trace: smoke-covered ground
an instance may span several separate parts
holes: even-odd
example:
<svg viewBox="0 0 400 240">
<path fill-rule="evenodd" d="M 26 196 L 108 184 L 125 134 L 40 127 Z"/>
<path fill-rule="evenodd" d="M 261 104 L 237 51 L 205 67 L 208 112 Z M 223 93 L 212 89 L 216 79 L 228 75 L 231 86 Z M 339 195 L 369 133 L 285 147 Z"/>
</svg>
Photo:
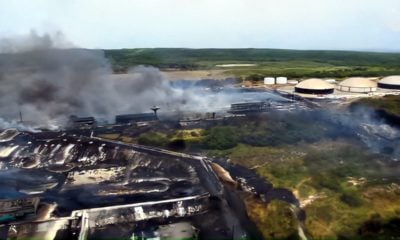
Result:
<svg viewBox="0 0 400 240">
<path fill-rule="evenodd" d="M 392 125 L 374 111 L 368 108 L 361 107 L 357 107 L 349 113 L 343 112 L 342 111 L 336 112 L 329 111 L 325 113 L 327 119 L 332 119 L 329 121 L 336 123 L 346 131 L 353 131 L 356 135 L 372 153 L 381 153 L 389 156 L 394 160 L 398 161 L 400 158 L 400 130 L 398 126 Z"/>
</svg>

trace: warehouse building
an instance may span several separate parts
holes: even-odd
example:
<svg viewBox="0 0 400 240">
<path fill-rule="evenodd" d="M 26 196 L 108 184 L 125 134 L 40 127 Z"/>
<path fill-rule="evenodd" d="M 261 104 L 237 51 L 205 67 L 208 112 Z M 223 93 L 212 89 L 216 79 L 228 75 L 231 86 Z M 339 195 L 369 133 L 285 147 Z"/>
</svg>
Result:
<svg viewBox="0 0 400 240">
<path fill-rule="evenodd" d="M 115 119 L 115 122 L 118 124 L 125 124 L 143 122 L 156 121 L 157 119 L 157 117 L 155 113 L 142 113 L 138 114 L 133 114 L 117 115 Z"/>
<path fill-rule="evenodd" d="M 234 114 L 239 114 L 254 113 L 263 112 L 267 111 L 270 106 L 270 104 L 266 102 L 245 102 L 243 103 L 239 103 L 231 104 L 230 110 L 227 112 Z"/>
<path fill-rule="evenodd" d="M 353 77 L 354 78 L 349 78 L 339 83 L 338 87 L 337 88 L 338 90 L 343 92 L 362 93 L 366 93 L 375 92 L 377 89 L 377 83 L 367 78 Z"/>
<path fill-rule="evenodd" d="M 391 76 L 381 79 L 378 83 L 378 87 L 383 89 L 400 90 L 400 76 Z"/>
<path fill-rule="evenodd" d="M 93 117 L 78 117 L 74 115 L 71 115 L 69 121 L 69 125 L 74 128 L 88 127 L 92 127 L 96 126 L 96 119 Z"/>
<path fill-rule="evenodd" d="M 0 199 L 0 222 L 4 222 L 16 220 L 16 219 L 31 216 L 31 217 L 36 215 L 37 210 L 40 200 L 37 196 L 32 198 L 10 199 Z"/>
<path fill-rule="evenodd" d="M 295 86 L 295 91 L 296 93 L 307 94 L 314 94 L 319 95 L 332 94 L 334 91 L 334 86 L 331 84 L 321 79 L 313 78 L 312 79 L 308 79 L 300 82 L 300 83 Z"/>
</svg>

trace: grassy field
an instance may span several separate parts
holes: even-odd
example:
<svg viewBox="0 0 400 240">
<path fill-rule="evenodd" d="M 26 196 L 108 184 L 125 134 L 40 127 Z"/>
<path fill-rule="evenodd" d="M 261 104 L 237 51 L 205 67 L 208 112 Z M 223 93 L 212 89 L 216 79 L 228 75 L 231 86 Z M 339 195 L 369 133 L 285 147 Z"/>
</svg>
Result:
<svg viewBox="0 0 400 240">
<path fill-rule="evenodd" d="M 171 69 L 186 70 L 222 70 L 228 75 L 233 75 L 237 77 L 255 80 L 260 79 L 265 76 L 284 76 L 300 78 L 307 77 L 331 77 L 342 78 L 350 76 L 383 76 L 396 74 L 400 74 L 400 54 L 394 53 L 359 52 L 343 51 L 310 51 L 267 49 L 178 49 L 157 48 L 159 49 L 135 49 L 105 50 L 106 57 L 109 58 L 116 71 L 125 71 L 129 68 L 138 65 L 150 65 L 158 67 L 165 70 Z M 222 64 L 256 64 L 253 66 L 245 66 L 217 67 Z"/>
<path fill-rule="evenodd" d="M 314 238 L 333 239 L 340 237 L 345 237 L 351 239 L 365 237 L 359 235 L 359 231 L 365 223 L 376 217 L 381 222 L 386 222 L 400 216 L 400 188 L 398 183 L 390 183 L 374 182 L 375 179 L 384 177 L 388 173 L 378 158 L 367 154 L 361 149 L 343 140 L 336 141 L 324 141 L 310 144 L 290 145 L 277 148 L 265 147 L 256 147 L 245 145 L 239 145 L 232 149 L 222 152 L 235 163 L 255 169 L 259 175 L 263 176 L 270 181 L 277 187 L 284 187 L 294 192 L 303 205 L 307 218 L 305 225 L 308 234 Z M 246 202 L 249 206 L 249 214 L 263 231 L 265 238 L 278 237 L 278 238 L 287 237 L 294 233 L 292 216 L 283 203 L 275 203 L 271 206 L 262 204 L 253 199 Z M 270 216 L 281 216 L 272 221 Z M 278 211 L 277 206 L 283 206 Z"/>
<path fill-rule="evenodd" d="M 365 106 L 370 107 L 377 110 L 381 110 L 385 111 L 390 114 L 400 117 L 400 96 L 393 95 L 389 95 L 381 98 L 364 98 L 357 100 L 358 101 L 352 103 L 353 107 L 358 106 Z"/>
</svg>

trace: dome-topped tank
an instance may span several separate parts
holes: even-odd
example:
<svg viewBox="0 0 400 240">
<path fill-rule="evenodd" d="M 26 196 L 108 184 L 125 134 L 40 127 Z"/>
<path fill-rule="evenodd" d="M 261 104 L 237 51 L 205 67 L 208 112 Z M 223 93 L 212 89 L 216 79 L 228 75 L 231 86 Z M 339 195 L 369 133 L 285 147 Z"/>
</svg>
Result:
<svg viewBox="0 0 400 240">
<path fill-rule="evenodd" d="M 374 92 L 377 88 L 377 83 L 374 81 L 367 78 L 357 77 L 352 77 L 340 82 L 337 89 L 341 91 L 347 92 L 362 93 Z"/>
<path fill-rule="evenodd" d="M 295 90 L 295 92 L 299 93 L 308 94 L 332 94 L 334 91 L 334 86 L 331 84 L 321 79 L 313 78 L 312 78 L 300 82 L 300 83 L 296 85 Z"/>
<path fill-rule="evenodd" d="M 390 76 L 382 79 L 378 82 L 378 86 L 379 88 L 388 89 L 400 90 L 400 76 Z"/>
</svg>

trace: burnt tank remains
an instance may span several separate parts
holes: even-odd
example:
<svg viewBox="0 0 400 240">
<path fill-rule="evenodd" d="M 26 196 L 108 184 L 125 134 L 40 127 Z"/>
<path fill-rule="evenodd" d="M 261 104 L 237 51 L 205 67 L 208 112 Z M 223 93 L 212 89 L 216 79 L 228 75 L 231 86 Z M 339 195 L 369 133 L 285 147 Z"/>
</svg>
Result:
<svg viewBox="0 0 400 240">
<path fill-rule="evenodd" d="M 141 226 L 150 226 L 155 224 L 162 225 L 188 220 L 198 229 L 207 231 L 220 238 L 232 237 L 231 224 L 235 224 L 235 234 L 246 235 L 237 219 L 232 219 L 233 214 L 223 198 L 223 187 L 205 158 L 199 157 L 152 147 L 143 146 L 98 138 L 94 136 L 86 137 L 80 134 L 60 131 L 56 132 L 21 132 L 11 135 L 8 130 L 0 142 L 0 165 L 5 171 L 0 171 L 0 192 L 5 199 L 0 204 L 0 215 L 7 221 L 0 227 L 0 231 L 5 233 L 4 238 L 15 237 L 36 237 L 56 240 L 58 235 L 70 239 L 83 239 L 107 236 L 118 238 L 128 238 Z M 28 221 L 13 225 L 18 217 L 35 216 L 40 198 L 42 205 L 54 203 L 55 209 L 46 210 L 40 222 Z M 35 163 L 28 166 L 24 163 L 33 159 Z M 13 200 L 12 196 L 16 196 L 26 200 Z M 205 217 L 211 220 L 206 222 L 202 221 Z"/>
</svg>

